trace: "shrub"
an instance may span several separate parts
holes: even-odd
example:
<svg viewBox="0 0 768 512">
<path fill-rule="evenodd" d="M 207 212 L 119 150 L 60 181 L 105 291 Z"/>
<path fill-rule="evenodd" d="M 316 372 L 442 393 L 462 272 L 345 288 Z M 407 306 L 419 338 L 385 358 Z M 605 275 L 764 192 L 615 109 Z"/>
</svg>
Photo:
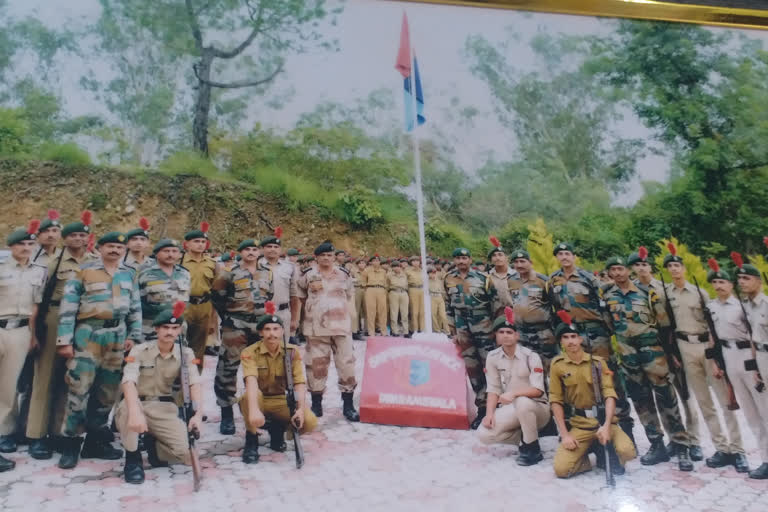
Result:
<svg viewBox="0 0 768 512">
<path fill-rule="evenodd" d="M 355 228 L 372 229 L 375 225 L 384 221 L 384 217 L 381 210 L 375 200 L 371 191 L 362 187 L 355 187 L 350 191 L 342 193 L 339 197 L 338 204 L 344 220 Z"/>
<path fill-rule="evenodd" d="M 24 148 L 23 140 L 27 133 L 28 129 L 27 125 L 21 118 L 16 110 L 0 108 L 0 154 L 5 156 L 20 153 Z"/>
<path fill-rule="evenodd" d="M 169 156 L 158 165 L 158 169 L 162 172 L 169 175 L 177 175 L 181 174 L 194 175 L 210 178 L 214 178 L 218 177 L 220 173 L 217 167 L 207 158 L 201 154 L 195 151 L 179 151 Z"/>
<path fill-rule="evenodd" d="M 90 156 L 86 151 L 76 144 L 71 142 L 60 144 L 52 143 L 44 144 L 39 151 L 40 156 L 43 160 L 59 162 L 69 166 L 76 167 L 90 166 L 92 164 Z"/>
</svg>

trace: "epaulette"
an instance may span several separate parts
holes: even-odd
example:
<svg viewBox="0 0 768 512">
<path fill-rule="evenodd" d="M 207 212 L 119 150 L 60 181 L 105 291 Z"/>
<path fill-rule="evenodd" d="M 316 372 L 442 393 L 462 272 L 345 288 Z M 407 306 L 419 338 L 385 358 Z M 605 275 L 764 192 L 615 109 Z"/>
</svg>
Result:
<svg viewBox="0 0 768 512">
<path fill-rule="evenodd" d="M 349 276 L 351 275 L 349 270 L 342 266 L 338 266 L 338 269 L 345 273 L 345 274 Z"/>
<path fill-rule="evenodd" d="M 175 265 L 176 269 L 177 269 L 185 271 L 188 273 L 190 273 L 190 272 L 187 268 L 182 266 L 183 265 L 177 264 Z"/>
<path fill-rule="evenodd" d="M 613 283 L 604 283 L 606 284 L 601 284 L 599 287 L 602 294 L 606 293 L 608 291 L 613 287 L 616 285 Z"/>
<path fill-rule="evenodd" d="M 552 359 L 550 363 L 550 367 L 556 363 L 563 360 L 566 357 L 562 354 L 558 354 L 553 358 Z"/>
<path fill-rule="evenodd" d="M 535 275 L 541 280 L 545 282 L 548 281 L 549 277 L 543 274 L 536 272 L 535 271 Z"/>
<path fill-rule="evenodd" d="M 555 277 L 561 275 L 563 275 L 563 273 L 562 269 L 558 269 L 553 272 L 546 278 L 549 280 L 550 280 Z"/>
<path fill-rule="evenodd" d="M 577 269 L 577 273 L 583 278 L 591 281 L 596 279 L 594 274 L 582 268 L 578 267 Z"/>
<path fill-rule="evenodd" d="M 638 281 L 633 283 L 638 289 L 650 295 L 652 288 L 642 283 Z"/>
<path fill-rule="evenodd" d="M 308 267 L 306 268 L 301 271 L 303 273 L 301 274 L 305 274 L 311 270 L 312 270 L 312 267 Z"/>
</svg>

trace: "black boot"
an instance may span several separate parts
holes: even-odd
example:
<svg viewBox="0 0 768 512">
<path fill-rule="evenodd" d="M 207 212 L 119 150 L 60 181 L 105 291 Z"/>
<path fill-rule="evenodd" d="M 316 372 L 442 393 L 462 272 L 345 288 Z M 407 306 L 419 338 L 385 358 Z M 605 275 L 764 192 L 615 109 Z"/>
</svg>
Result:
<svg viewBox="0 0 768 512">
<path fill-rule="evenodd" d="M 691 461 L 699 461 L 703 460 L 703 453 L 701 447 L 697 445 L 691 445 L 689 449 L 689 453 Z"/>
<path fill-rule="evenodd" d="M 126 451 L 125 455 L 124 476 L 125 482 L 133 484 L 139 484 L 143 483 L 145 479 L 145 475 L 143 467 L 143 462 L 141 452 L 137 450 L 138 451 Z"/>
<path fill-rule="evenodd" d="M 726 466 L 731 463 L 731 455 L 720 451 L 716 451 L 712 457 L 707 458 L 705 462 L 708 467 L 713 468 L 718 468 Z"/>
<path fill-rule="evenodd" d="M 247 464 L 253 464 L 257 463 L 259 459 L 258 446 L 258 435 L 250 432 L 246 431 L 245 441 L 245 445 L 243 451 L 242 457 L 242 461 Z"/>
<path fill-rule="evenodd" d="M 694 467 L 693 463 L 689 455 L 689 447 L 682 445 L 677 445 L 677 449 L 678 465 L 680 471 L 686 472 L 693 471 Z"/>
<path fill-rule="evenodd" d="M 144 434 L 144 447 L 147 452 L 147 459 L 152 467 L 168 467 L 169 464 L 165 461 L 159 459 L 157 452 L 156 445 L 156 441 L 155 437 L 149 434 Z M 140 453 L 140 449 L 136 451 Z"/>
<path fill-rule="evenodd" d="M 470 429 L 475 430 L 479 427 L 482 421 L 486 414 L 486 407 L 482 406 L 484 407 L 478 407 L 477 415 L 470 425 Z"/>
<path fill-rule="evenodd" d="M 286 427 L 279 423 L 270 421 L 264 426 L 270 436 L 270 441 L 269 445 L 271 450 L 278 452 L 284 452 L 287 450 L 287 446 L 284 435 Z"/>
<path fill-rule="evenodd" d="M 360 331 L 356 331 L 358 332 L 353 333 L 352 338 L 354 340 L 362 340 L 362 335 Z"/>
<path fill-rule="evenodd" d="M 768 479 L 768 463 L 762 463 L 758 468 L 749 472 L 749 478 L 754 479 Z"/>
<path fill-rule="evenodd" d="M 232 406 L 221 407 L 221 414 L 220 433 L 223 435 L 234 435 L 236 430 L 235 426 Z"/>
<path fill-rule="evenodd" d="M 2 472 L 9 471 L 15 468 L 15 462 L 6 458 L 2 456 L 0 456 L 0 473 Z"/>
<path fill-rule="evenodd" d="M 532 443 L 527 443 L 521 442 L 519 449 L 519 454 L 516 460 L 516 463 L 521 466 L 527 466 L 534 465 L 543 460 L 543 457 L 538 440 L 537 440 Z"/>
<path fill-rule="evenodd" d="M 633 418 L 629 417 L 624 417 L 619 419 L 618 424 L 624 433 L 629 437 L 636 449 L 638 449 L 634 438 L 633 431 L 634 422 Z"/>
<path fill-rule="evenodd" d="M 58 463 L 58 467 L 62 469 L 71 469 L 77 466 L 80 454 L 80 447 L 83 439 L 79 437 L 62 437 L 60 443 L 62 450 L 62 454 Z"/>
<path fill-rule="evenodd" d="M 313 392 L 311 395 L 311 402 L 312 400 L 311 410 L 318 418 L 323 416 L 322 402 L 323 398 L 323 393 L 317 393 Z"/>
<path fill-rule="evenodd" d="M 343 406 L 343 414 L 346 419 L 351 422 L 360 422 L 360 417 L 357 411 L 354 406 L 353 399 L 353 392 L 342 392 Z"/>
<path fill-rule="evenodd" d="M 659 437 L 653 441 L 647 453 L 640 458 L 641 465 L 654 465 L 662 462 L 666 462 L 670 460 L 670 457 L 664 445 L 663 438 Z"/>
<path fill-rule="evenodd" d="M 17 448 L 17 444 L 14 435 L 11 434 L 9 435 L 0 436 L 0 453 L 11 453 L 16 452 Z"/>
<path fill-rule="evenodd" d="M 731 462 L 738 473 L 745 473 L 749 472 L 749 467 L 747 459 L 743 453 L 732 454 L 732 460 Z"/>
<path fill-rule="evenodd" d="M 38 460 L 46 460 L 52 458 L 53 454 L 50 441 L 46 436 L 39 439 L 31 439 L 28 451 L 31 457 Z"/>
<path fill-rule="evenodd" d="M 103 429 L 87 432 L 80 455 L 83 458 L 94 458 L 106 460 L 117 460 L 123 457 L 123 451 L 115 448 L 106 440 Z"/>
<path fill-rule="evenodd" d="M 557 436 L 559 435 L 556 424 L 554 418 L 550 418 L 549 422 L 538 432 L 539 437 L 553 436 Z"/>
</svg>

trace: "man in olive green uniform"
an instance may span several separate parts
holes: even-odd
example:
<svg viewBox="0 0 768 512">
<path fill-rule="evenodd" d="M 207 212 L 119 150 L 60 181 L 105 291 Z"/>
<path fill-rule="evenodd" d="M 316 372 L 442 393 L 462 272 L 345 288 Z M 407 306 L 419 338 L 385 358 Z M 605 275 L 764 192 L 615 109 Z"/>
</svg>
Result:
<svg viewBox="0 0 768 512">
<path fill-rule="evenodd" d="M 409 313 L 409 302 L 408 277 L 403 270 L 401 266 L 395 265 L 387 276 L 387 285 L 389 309 L 390 328 L 392 336 L 410 336 L 408 315 Z"/>
<path fill-rule="evenodd" d="M 182 258 L 181 265 L 189 272 L 190 280 L 189 303 L 184 316 L 187 323 L 187 339 L 189 347 L 193 350 L 198 364 L 199 372 L 203 371 L 205 350 L 211 318 L 214 312 L 211 297 L 211 291 L 216 274 L 216 263 L 206 252 L 210 244 L 207 231 L 197 230 L 191 230 L 184 235 L 186 252 Z"/>
<path fill-rule="evenodd" d="M 258 441 L 259 429 L 264 426 L 270 436 L 270 449 L 283 453 L 287 448 L 284 438 L 285 431 L 290 422 L 294 422 L 301 434 L 314 430 L 317 426 L 317 418 L 306 404 L 306 379 L 299 347 L 292 344 L 285 344 L 283 322 L 277 315 L 269 314 L 263 316 L 257 325 L 261 340 L 243 351 L 241 358 L 246 391 L 239 403 L 246 426 L 246 438 L 242 458 L 244 463 L 253 464 L 259 462 Z M 291 367 L 296 405 L 296 412 L 291 416 L 286 395 L 287 387 L 285 349 L 291 353 Z"/>
<path fill-rule="evenodd" d="M 361 273 L 361 283 L 365 290 L 366 327 L 368 336 L 375 336 L 377 326 L 379 335 L 384 336 L 387 334 L 387 298 L 386 294 L 387 278 L 387 271 L 382 267 L 380 259 L 378 255 L 374 255 L 369 260 L 369 266 Z"/>
</svg>

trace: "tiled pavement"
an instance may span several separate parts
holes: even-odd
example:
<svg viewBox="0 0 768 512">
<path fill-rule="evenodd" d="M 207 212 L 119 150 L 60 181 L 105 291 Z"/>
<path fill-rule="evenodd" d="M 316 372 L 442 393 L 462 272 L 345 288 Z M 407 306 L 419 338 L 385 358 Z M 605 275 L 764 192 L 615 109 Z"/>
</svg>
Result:
<svg viewBox="0 0 768 512">
<path fill-rule="evenodd" d="M 122 461 L 82 461 L 75 470 L 65 471 L 56 468 L 57 457 L 48 461 L 34 461 L 22 451 L 9 456 L 17 462 L 15 471 L 0 474 L 0 508 L 3 512 L 24 511 L 168 511 L 183 510 L 188 512 L 221 510 L 244 511 L 298 510 L 327 511 L 482 511 L 521 510 L 579 512 L 583 511 L 768 512 L 768 481 L 751 481 L 731 468 L 712 470 L 699 461 L 693 473 L 679 473 L 674 462 L 643 468 L 636 459 L 628 464 L 626 476 L 617 478 L 616 489 L 605 489 L 603 473 L 597 470 L 565 481 L 554 478 L 551 463 L 557 440 L 553 436 L 542 439 L 546 459 L 535 467 L 521 468 L 513 462 L 517 447 L 480 445 L 469 431 L 408 428 L 348 423 L 341 415 L 339 394 L 334 385 L 329 386 L 324 403 L 326 412 L 317 431 L 303 437 L 307 464 L 300 470 L 295 469 L 292 451 L 280 455 L 262 446 L 260 463 L 247 467 L 240 460 L 244 429 L 239 418 L 236 437 L 222 436 L 218 434 L 218 412 L 211 389 L 215 360 L 207 357 L 205 374 L 208 391 L 205 408 L 209 416 L 199 446 L 204 472 L 203 489 L 194 494 L 189 467 L 179 466 L 147 470 L 147 481 L 141 486 L 125 484 L 122 479 Z M 745 442 L 751 464 L 760 463 L 752 435 L 745 430 Z M 355 342 L 360 376 L 365 348 L 364 342 Z M 639 425 L 635 431 L 642 454 L 649 446 Z M 710 444 L 705 444 L 705 456 L 714 452 Z M 328 382 L 336 382 L 333 369 Z"/>
</svg>

